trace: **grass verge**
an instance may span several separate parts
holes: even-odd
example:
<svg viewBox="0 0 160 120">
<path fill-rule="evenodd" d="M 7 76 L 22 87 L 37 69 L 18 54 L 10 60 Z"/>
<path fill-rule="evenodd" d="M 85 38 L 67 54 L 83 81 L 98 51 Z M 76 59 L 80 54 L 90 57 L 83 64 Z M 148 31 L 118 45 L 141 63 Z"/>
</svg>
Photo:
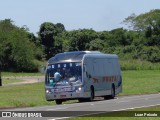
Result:
<svg viewBox="0 0 160 120">
<path fill-rule="evenodd" d="M 123 88 L 123 90 L 121 94 L 119 95 L 126 95 L 143 94 L 156 93 L 160 92 L 160 71 L 158 70 L 143 70 L 135 71 L 131 70 L 133 71 L 123 71 L 122 74 L 123 84 L 122 82 Z"/>
<path fill-rule="evenodd" d="M 135 60 L 120 60 L 120 65 L 122 70 L 160 70 L 160 63 L 152 63 L 147 61 Z"/>
</svg>

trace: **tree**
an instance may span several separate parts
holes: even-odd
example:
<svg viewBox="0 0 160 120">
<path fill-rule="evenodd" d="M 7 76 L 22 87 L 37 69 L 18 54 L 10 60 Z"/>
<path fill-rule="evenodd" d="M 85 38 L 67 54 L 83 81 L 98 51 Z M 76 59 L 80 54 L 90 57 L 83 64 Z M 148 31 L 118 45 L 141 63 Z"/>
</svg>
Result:
<svg viewBox="0 0 160 120">
<path fill-rule="evenodd" d="M 55 24 L 47 22 L 46 22 L 42 24 L 41 24 L 40 28 L 39 35 L 41 41 L 41 45 L 42 44 L 47 47 L 53 47 L 54 42 L 53 35 L 56 34 L 56 30 L 55 32 L 56 27 Z"/>
<path fill-rule="evenodd" d="M 103 51 L 104 47 L 104 41 L 100 39 L 97 38 L 97 39 L 91 41 L 89 45 L 89 47 L 90 45 L 89 50 L 98 51 Z"/>
<path fill-rule="evenodd" d="M 67 38 L 67 42 L 68 40 L 67 44 L 69 45 L 68 51 L 82 51 L 87 50 L 89 49 L 89 45 L 90 41 L 94 40 L 94 39 L 98 38 L 97 34 L 94 30 L 90 29 L 81 29 L 77 30 L 74 30 L 67 33 L 69 34 L 66 34 Z"/>
<path fill-rule="evenodd" d="M 160 46 L 160 9 L 156 9 L 154 10 L 150 10 L 152 11 L 142 14 L 141 14 L 137 16 L 134 14 L 133 14 L 124 20 L 124 23 L 130 23 L 133 29 L 133 30 L 138 31 L 140 32 L 141 36 L 142 36 L 146 39 L 144 40 L 143 38 L 143 43 L 148 46 Z"/>
<path fill-rule="evenodd" d="M 57 31 L 56 29 L 57 33 L 57 34 L 61 33 L 65 31 L 65 28 L 63 24 L 61 23 L 57 23 L 56 25 Z"/>
<path fill-rule="evenodd" d="M 41 43 L 44 47 L 44 50 L 46 57 L 47 60 L 58 52 L 60 50 L 56 50 L 59 49 L 59 46 L 55 46 L 55 39 L 58 35 L 64 31 L 65 31 L 65 29 L 64 25 L 60 23 L 54 24 L 50 22 L 45 22 L 41 24 L 39 32 L 39 36 Z M 58 42 L 57 40 L 56 42 Z"/>
<path fill-rule="evenodd" d="M 57 23 L 56 26 L 56 31 L 57 31 L 55 36 L 54 37 L 54 43 L 55 47 L 54 48 L 55 54 L 63 51 L 63 41 L 62 36 L 65 34 L 62 34 L 66 31 L 64 25 L 60 23 Z"/>
<path fill-rule="evenodd" d="M 138 16 L 134 14 L 133 14 L 125 19 L 123 22 L 123 23 L 130 24 L 133 30 L 138 31 L 144 31 L 149 28 L 152 29 L 154 29 L 160 22 L 160 14 L 159 16 L 160 12 L 160 9 L 156 9 L 154 10 L 150 10 L 152 11 L 142 14 L 138 15 Z"/>
<path fill-rule="evenodd" d="M 28 36 L 28 31 L 27 31 L 16 26 L 11 22 L 13 21 L 6 19 L 8 20 L 4 20 L 0 21 L 0 62 L 4 69 L 8 71 L 10 70 L 15 71 L 25 71 L 29 72 L 34 71 L 38 71 L 38 66 L 34 63 L 35 57 L 35 51 L 34 53 L 36 47 L 34 43 L 32 42 Z"/>
<path fill-rule="evenodd" d="M 115 29 L 109 32 L 112 34 L 113 34 L 113 36 L 112 40 L 114 41 L 115 45 L 120 45 L 125 46 L 129 44 L 129 40 L 127 39 L 126 38 L 125 33 L 128 32 L 124 29 L 122 28 L 119 28 Z"/>
</svg>

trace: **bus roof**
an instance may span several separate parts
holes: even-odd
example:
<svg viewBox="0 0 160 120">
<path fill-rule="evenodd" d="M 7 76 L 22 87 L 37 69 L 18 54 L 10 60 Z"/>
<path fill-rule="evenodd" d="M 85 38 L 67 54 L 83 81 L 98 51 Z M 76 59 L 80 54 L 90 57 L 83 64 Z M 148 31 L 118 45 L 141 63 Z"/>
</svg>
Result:
<svg viewBox="0 0 160 120">
<path fill-rule="evenodd" d="M 49 65 L 51 63 L 64 62 L 67 61 L 65 62 L 74 61 L 81 61 L 84 55 L 87 54 L 103 54 L 101 52 L 95 51 L 75 51 L 71 52 L 66 52 L 57 54 L 53 57 L 48 60 Z"/>
</svg>

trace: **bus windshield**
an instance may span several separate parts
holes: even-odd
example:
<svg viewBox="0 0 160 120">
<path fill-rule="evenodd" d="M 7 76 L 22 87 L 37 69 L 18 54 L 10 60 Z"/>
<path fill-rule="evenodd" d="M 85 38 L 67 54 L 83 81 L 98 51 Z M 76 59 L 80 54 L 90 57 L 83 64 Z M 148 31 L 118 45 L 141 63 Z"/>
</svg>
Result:
<svg viewBox="0 0 160 120">
<path fill-rule="evenodd" d="M 52 64 L 48 65 L 46 73 L 46 77 L 45 80 L 46 84 L 59 86 L 66 85 L 70 85 L 70 83 L 74 84 L 77 83 L 75 84 L 80 84 L 82 80 L 81 81 L 82 77 L 82 73 L 81 64 L 80 62 L 76 63 L 78 62 L 72 62 L 68 63 L 60 63 Z"/>
</svg>

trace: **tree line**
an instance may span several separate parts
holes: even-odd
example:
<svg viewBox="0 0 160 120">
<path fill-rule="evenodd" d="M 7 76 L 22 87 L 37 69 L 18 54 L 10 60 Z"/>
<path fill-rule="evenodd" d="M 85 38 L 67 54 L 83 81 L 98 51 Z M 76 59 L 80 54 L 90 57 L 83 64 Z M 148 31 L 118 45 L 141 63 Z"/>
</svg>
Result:
<svg viewBox="0 0 160 120">
<path fill-rule="evenodd" d="M 39 29 L 38 36 L 36 36 L 28 30 L 25 26 L 21 27 L 17 27 L 10 19 L 0 20 L 0 59 L 1 69 L 8 71 L 17 71 L 36 72 L 41 64 L 42 63 L 38 61 L 45 61 L 56 54 L 61 52 L 68 51 L 78 51 L 93 50 L 111 54 L 118 54 L 121 60 L 131 59 L 135 59 L 147 61 L 154 63 L 160 62 L 160 9 L 152 10 L 150 12 L 138 15 L 133 14 L 126 18 L 123 23 L 128 25 L 129 29 L 120 28 L 114 29 L 110 31 L 102 31 L 98 32 L 92 29 L 82 29 L 67 31 L 62 23 L 56 23 L 56 24 L 49 22 L 45 22 L 41 24 Z"/>
</svg>

